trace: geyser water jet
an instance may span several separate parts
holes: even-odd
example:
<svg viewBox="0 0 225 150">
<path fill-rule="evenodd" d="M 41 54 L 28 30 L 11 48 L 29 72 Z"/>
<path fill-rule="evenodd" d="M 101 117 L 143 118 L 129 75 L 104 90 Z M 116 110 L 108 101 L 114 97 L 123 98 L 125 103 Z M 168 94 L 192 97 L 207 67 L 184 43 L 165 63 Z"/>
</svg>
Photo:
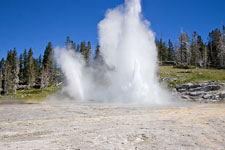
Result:
<svg viewBox="0 0 225 150">
<path fill-rule="evenodd" d="M 99 34 L 99 40 L 101 55 L 106 65 L 100 65 L 97 67 L 86 67 L 83 57 L 79 54 L 67 49 L 58 47 L 55 49 L 56 59 L 60 66 L 65 76 L 66 84 L 62 91 L 66 92 L 71 97 L 81 101 L 91 100 L 113 102 L 138 103 L 155 103 L 157 104 L 164 103 L 168 96 L 164 89 L 161 88 L 158 82 L 157 73 L 157 51 L 154 34 L 149 28 L 150 23 L 142 18 L 141 9 L 141 4 L 140 0 L 126 0 L 124 5 L 121 5 L 113 9 L 107 11 L 104 19 L 98 24 Z M 110 69 L 101 69 L 103 68 L 112 68 Z"/>
</svg>

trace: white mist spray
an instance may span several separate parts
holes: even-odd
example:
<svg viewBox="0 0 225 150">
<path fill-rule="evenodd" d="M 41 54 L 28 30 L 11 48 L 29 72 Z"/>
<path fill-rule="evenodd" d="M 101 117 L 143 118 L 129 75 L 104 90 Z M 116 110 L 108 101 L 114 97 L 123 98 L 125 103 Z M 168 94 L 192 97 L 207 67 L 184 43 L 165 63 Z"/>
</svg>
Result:
<svg viewBox="0 0 225 150">
<path fill-rule="evenodd" d="M 114 9 L 108 10 L 105 16 L 105 19 L 100 22 L 98 26 L 99 28 L 99 40 L 101 53 L 106 65 L 101 65 L 98 67 L 85 67 L 83 58 L 79 53 L 75 54 L 71 50 L 67 50 L 59 48 L 55 49 L 57 61 L 61 66 L 63 72 L 66 78 L 67 83 L 63 90 L 73 97 L 79 100 L 92 100 L 112 102 L 139 103 L 154 103 L 159 104 L 165 102 L 166 92 L 159 85 L 157 77 L 157 49 L 156 49 L 154 33 L 149 28 L 149 22 L 141 18 L 141 7 L 140 0 L 126 0 L 124 5 L 122 5 Z M 98 69 L 106 66 L 114 69 Z"/>
</svg>

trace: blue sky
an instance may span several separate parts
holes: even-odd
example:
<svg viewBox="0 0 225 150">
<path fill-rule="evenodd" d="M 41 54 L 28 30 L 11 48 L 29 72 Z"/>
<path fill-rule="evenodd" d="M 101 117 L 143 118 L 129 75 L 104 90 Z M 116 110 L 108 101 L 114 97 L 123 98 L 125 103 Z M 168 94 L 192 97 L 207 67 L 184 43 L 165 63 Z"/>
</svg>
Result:
<svg viewBox="0 0 225 150">
<path fill-rule="evenodd" d="M 78 42 L 85 40 L 90 40 L 95 48 L 98 41 L 97 28 L 98 22 L 104 18 L 105 11 L 109 8 L 113 8 L 119 4 L 123 4 L 123 0 L 0 0 L 0 57 L 5 57 L 8 50 L 15 48 L 17 49 L 18 53 L 22 53 L 25 48 L 27 49 L 32 48 L 34 52 L 35 57 L 43 53 L 46 46 L 49 41 L 53 42 L 53 46 L 63 46 L 66 40 L 66 36 L 70 36 L 73 41 Z M 206 42 L 209 31 L 216 28 L 220 28 L 221 24 L 225 24 L 225 0 L 142 0 L 143 12 L 144 17 L 151 22 L 151 27 L 158 37 L 160 37 L 162 33 L 165 40 L 171 39 L 173 41 L 177 39 L 181 29 L 186 32 L 191 33 L 195 30 L 201 35 Z"/>
</svg>

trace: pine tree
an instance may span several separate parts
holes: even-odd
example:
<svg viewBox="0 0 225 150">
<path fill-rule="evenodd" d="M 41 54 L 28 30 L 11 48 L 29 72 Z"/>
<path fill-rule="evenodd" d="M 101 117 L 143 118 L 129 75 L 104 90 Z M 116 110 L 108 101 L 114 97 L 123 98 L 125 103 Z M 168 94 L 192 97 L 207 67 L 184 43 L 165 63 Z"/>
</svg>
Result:
<svg viewBox="0 0 225 150">
<path fill-rule="evenodd" d="M 23 60 L 23 54 L 20 54 L 19 61 L 20 70 L 19 77 L 20 82 L 23 78 L 23 71 L 24 73 L 23 68 L 24 70 L 23 63 L 24 65 Z"/>
<path fill-rule="evenodd" d="M 170 41 L 172 40 L 169 40 L 168 45 L 169 59 L 168 57 L 169 61 L 174 61 L 175 59 L 175 53 L 173 45 L 174 44 Z"/>
<path fill-rule="evenodd" d="M 96 47 L 94 59 L 94 63 L 99 70 L 101 66 L 102 67 L 104 67 L 102 68 L 106 67 L 105 63 L 100 51 L 100 45 L 97 45 Z"/>
<path fill-rule="evenodd" d="M 209 54 L 208 49 L 205 43 L 205 46 L 203 43 L 202 47 L 203 51 L 202 50 L 203 58 L 202 56 L 203 60 L 203 68 L 206 69 L 209 63 L 208 60 L 208 52 Z"/>
<path fill-rule="evenodd" d="M 169 54 L 168 49 L 165 42 L 164 41 L 161 48 L 161 52 L 162 62 L 164 62 L 168 60 Z"/>
<path fill-rule="evenodd" d="M 220 67 L 221 68 L 225 68 L 225 27 L 223 26 L 221 33 L 221 34 L 218 47 L 219 48 L 218 57 L 220 64 L 219 68 Z"/>
<path fill-rule="evenodd" d="M 45 50 L 42 64 L 41 73 L 41 88 L 43 88 L 51 85 L 54 84 L 55 78 L 53 74 L 54 74 L 55 70 L 55 64 L 52 57 L 53 55 L 53 51 L 52 44 L 53 43 L 49 42 Z"/>
<path fill-rule="evenodd" d="M 85 60 L 89 61 L 90 60 L 91 48 L 92 48 L 91 43 L 92 42 L 88 41 L 88 45 L 86 49 L 85 56 Z"/>
<path fill-rule="evenodd" d="M 77 52 L 80 52 L 80 46 L 81 45 L 77 44 L 77 49 L 76 47 Z"/>
<path fill-rule="evenodd" d="M 199 34 L 197 37 L 197 43 L 199 48 L 200 54 L 200 65 L 201 67 L 206 69 L 206 68 L 208 64 L 208 50 L 206 46 L 206 44 L 204 44 L 201 36 Z"/>
<path fill-rule="evenodd" d="M 169 52 L 165 42 L 164 42 L 162 37 L 161 37 L 159 42 L 158 45 L 158 56 L 161 63 L 162 63 L 168 60 L 169 56 Z"/>
<path fill-rule="evenodd" d="M 208 44 L 209 54 L 210 67 L 219 68 L 220 66 L 220 60 L 218 59 L 218 55 L 220 51 L 219 45 L 220 45 L 221 34 L 220 29 L 219 31 L 216 27 L 216 29 L 210 32 L 209 35 L 209 40 Z"/>
<path fill-rule="evenodd" d="M 197 38 L 198 36 L 196 32 L 194 31 L 192 36 L 191 49 L 191 65 L 197 66 L 200 65 L 201 59 L 201 54 L 199 49 L 200 49 L 198 42 L 198 38 Z"/>
<path fill-rule="evenodd" d="M 15 47 L 13 51 L 11 50 L 8 52 L 6 62 L 4 68 L 4 86 L 3 84 L 4 90 L 4 94 L 7 94 L 12 91 L 15 97 L 19 81 L 19 59 L 18 59 L 16 50 Z"/>
<path fill-rule="evenodd" d="M 97 45 L 95 53 L 95 57 L 93 58 L 98 59 L 100 55 L 100 45 Z"/>
<path fill-rule="evenodd" d="M 42 65 L 41 71 L 41 75 L 40 88 L 44 88 L 48 86 L 49 84 L 49 77 L 48 72 L 49 72 L 48 68 L 46 68 L 43 66 Z"/>
<path fill-rule="evenodd" d="M 13 54 L 11 49 L 9 52 L 8 50 L 8 52 L 4 68 L 4 78 L 3 76 L 4 83 L 3 88 L 4 86 L 3 90 L 4 88 L 4 94 L 8 94 L 10 90 L 12 90 L 13 83 L 12 80 L 13 82 L 12 72 L 12 68 Z"/>
<path fill-rule="evenodd" d="M 157 41 L 158 54 L 158 58 L 161 63 L 162 63 L 163 59 L 162 58 L 162 50 L 161 50 L 163 43 L 162 36 L 159 41 Z"/>
<path fill-rule="evenodd" d="M 68 49 L 72 49 L 73 43 L 70 39 L 69 35 L 68 37 L 67 35 L 66 42 L 66 48 Z"/>
<path fill-rule="evenodd" d="M 0 96 L 1 96 L 3 89 L 4 91 L 3 86 L 3 76 L 4 68 L 4 64 L 5 62 L 3 57 L 0 62 Z"/>
<path fill-rule="evenodd" d="M 22 69 L 23 73 L 23 82 L 26 86 L 28 83 L 28 58 L 27 51 L 25 48 L 23 55 L 23 71 Z"/>
<path fill-rule="evenodd" d="M 76 43 L 73 42 L 72 47 L 72 49 L 76 52 L 78 52 L 77 48 Z"/>
<path fill-rule="evenodd" d="M 16 50 L 14 47 L 13 53 L 12 62 L 11 66 L 12 64 L 12 80 L 13 78 L 12 88 L 14 96 L 16 96 L 16 91 L 18 86 L 19 80 L 19 59 L 18 59 Z"/>
<path fill-rule="evenodd" d="M 39 59 L 33 59 L 34 67 L 34 73 L 35 83 L 34 81 L 35 85 L 40 85 L 40 72 Z"/>
<path fill-rule="evenodd" d="M 82 43 L 81 41 L 80 48 L 80 52 L 85 58 L 86 50 L 87 52 L 86 42 L 84 40 Z"/>
<path fill-rule="evenodd" d="M 27 80 L 27 88 L 29 89 L 33 87 L 35 83 L 35 78 L 34 63 L 33 52 L 31 48 L 30 47 L 28 54 L 28 62 L 27 75 L 28 79 Z"/>
<path fill-rule="evenodd" d="M 176 60 L 177 60 L 179 65 L 183 66 L 187 66 L 190 65 L 191 54 L 189 44 L 189 37 L 187 33 L 186 35 L 183 31 L 182 33 L 181 31 L 180 36 L 178 39 L 179 42 L 177 46 L 178 50 L 177 48 Z"/>
<path fill-rule="evenodd" d="M 69 35 L 68 37 L 67 35 L 66 43 L 66 47 L 67 49 L 71 49 L 75 51 L 76 53 L 78 51 L 75 43 L 71 40 L 70 39 Z"/>
<path fill-rule="evenodd" d="M 38 58 L 38 65 L 39 65 L 39 69 L 41 69 L 42 66 L 42 57 L 40 53 L 39 58 Z M 40 70 L 39 70 L 40 71 Z"/>
<path fill-rule="evenodd" d="M 52 51 L 52 44 L 53 43 L 49 42 L 44 52 L 43 61 L 42 63 L 44 64 L 42 64 L 45 68 L 49 67 L 50 63 L 51 63 Z"/>
</svg>

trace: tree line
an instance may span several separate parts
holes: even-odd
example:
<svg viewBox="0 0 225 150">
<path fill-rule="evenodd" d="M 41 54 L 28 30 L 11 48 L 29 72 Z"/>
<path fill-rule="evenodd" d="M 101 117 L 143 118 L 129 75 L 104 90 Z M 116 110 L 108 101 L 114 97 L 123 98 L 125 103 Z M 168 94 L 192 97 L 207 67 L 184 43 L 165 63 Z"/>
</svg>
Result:
<svg viewBox="0 0 225 150">
<path fill-rule="evenodd" d="M 195 31 L 193 32 L 191 40 L 188 34 L 182 31 L 181 31 L 177 41 L 173 43 L 169 40 L 167 45 L 165 41 L 164 43 L 162 36 L 160 40 L 156 40 L 156 44 L 158 49 L 158 58 L 161 64 L 169 64 L 171 63 L 179 67 L 185 67 L 192 66 L 204 68 L 213 68 L 224 69 L 225 67 L 225 26 L 222 26 L 221 31 L 217 28 L 209 32 L 208 42 L 204 43 L 202 37 Z"/>
<path fill-rule="evenodd" d="M 16 94 L 16 90 L 20 88 L 26 89 L 30 89 L 34 87 L 43 88 L 44 88 L 53 84 L 55 79 L 54 79 L 56 71 L 56 66 L 52 58 L 51 59 L 53 52 L 52 44 L 53 43 L 49 42 L 45 49 L 43 59 L 41 55 L 36 60 L 33 56 L 33 51 L 31 47 L 27 52 L 26 48 L 23 53 L 18 56 L 17 53 L 16 48 L 13 49 L 8 51 L 6 59 L 2 58 L 0 62 L 0 94 L 8 94 L 9 92 L 13 92 L 15 96 Z"/>
<path fill-rule="evenodd" d="M 60 70 L 57 66 L 53 58 L 54 53 L 52 44 L 53 43 L 49 42 L 46 47 L 44 53 L 43 58 L 41 54 L 38 58 L 33 58 L 33 51 L 31 47 L 27 52 L 26 48 L 23 53 L 18 56 L 15 48 L 8 51 L 6 59 L 2 58 L 0 62 L 0 94 L 7 94 L 11 91 L 15 96 L 17 90 L 20 89 L 43 88 L 55 85 L 60 81 L 61 75 Z M 179 37 L 177 41 L 173 43 L 169 40 L 167 45 L 165 41 L 164 42 L 162 37 L 158 40 L 156 40 L 156 44 L 158 49 L 158 59 L 161 65 L 174 65 L 178 67 L 183 67 L 187 68 L 190 66 L 205 68 L 214 68 L 225 69 L 225 26 L 223 26 L 222 29 L 215 29 L 209 32 L 209 37 L 206 43 L 203 42 L 201 35 L 194 31 L 191 40 L 187 33 L 181 32 Z M 100 62 L 103 62 L 100 53 L 100 45 L 98 45 L 94 51 L 90 41 L 87 42 L 83 41 L 77 44 L 71 40 L 67 37 L 65 45 L 66 49 L 71 49 L 78 53 L 82 54 L 87 63 L 87 64 L 92 62 L 89 60 L 96 60 L 99 58 Z"/>
<path fill-rule="evenodd" d="M 62 75 L 60 70 L 57 66 L 53 58 L 54 53 L 52 44 L 53 43 L 49 42 L 46 47 L 44 53 L 43 58 L 41 54 L 38 58 L 33 58 L 33 51 L 31 47 L 27 52 L 26 48 L 23 53 L 19 55 L 17 53 L 16 48 L 8 51 L 6 59 L 3 57 L 0 61 L 0 95 L 4 94 L 13 93 L 15 96 L 17 90 L 20 89 L 43 88 L 58 84 L 61 80 Z M 86 44 L 85 40 L 76 45 L 68 36 L 65 44 L 67 49 L 71 49 L 82 54 L 87 62 L 91 61 L 92 46 L 90 41 Z M 95 51 L 95 59 L 99 56 L 100 51 L 98 45 Z"/>
</svg>

